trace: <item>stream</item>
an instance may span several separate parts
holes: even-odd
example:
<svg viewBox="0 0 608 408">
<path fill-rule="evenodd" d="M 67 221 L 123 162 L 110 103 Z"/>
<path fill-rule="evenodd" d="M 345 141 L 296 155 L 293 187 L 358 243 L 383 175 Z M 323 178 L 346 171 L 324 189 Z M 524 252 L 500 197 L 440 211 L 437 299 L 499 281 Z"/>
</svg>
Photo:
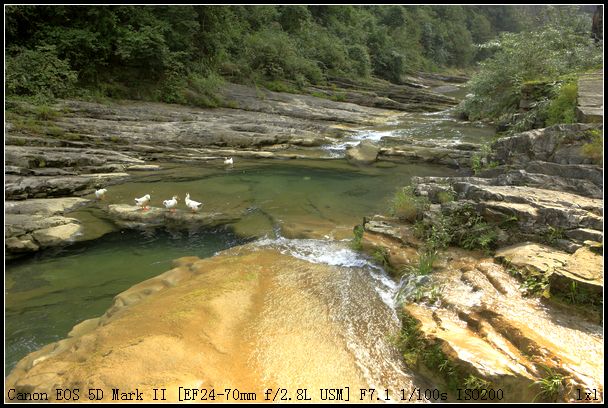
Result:
<svg viewBox="0 0 608 408">
<path fill-rule="evenodd" d="M 404 114 L 397 121 L 378 127 L 361 130 L 331 146 L 323 146 L 321 159 L 299 160 L 249 160 L 236 158 L 233 166 L 160 163 L 162 170 L 139 173 L 129 183 L 108 187 L 107 201 L 67 214 L 82 221 L 85 234 L 102 229 L 105 233 L 102 238 L 77 243 L 60 250 L 42 252 L 28 259 L 7 263 L 5 275 L 5 367 L 7 375 L 21 358 L 47 344 L 64 338 L 75 324 L 100 315 L 111 306 L 114 296 L 135 284 L 171 269 L 171 260 L 184 256 L 211 257 L 221 251 L 247 243 L 311 263 L 331 266 L 331 273 L 308 274 L 295 270 L 272 275 L 273 284 L 259 313 L 262 324 L 256 328 L 256 364 L 270 377 L 283 373 L 295 383 L 302 370 L 317 368 L 318 385 L 323 387 L 324 370 L 333 369 L 307 357 L 282 367 L 279 362 L 282 352 L 293 354 L 296 348 L 306 348 L 306 338 L 324 330 L 314 324 L 326 324 L 339 329 L 327 344 L 338 344 L 355 364 L 342 368 L 345 378 L 359 378 L 364 386 L 397 390 L 411 387 L 414 374 L 408 371 L 390 341 L 390 335 L 400 330 L 394 303 L 397 286 L 383 270 L 349 247 L 353 226 L 360 223 L 363 216 L 386 211 L 390 199 L 398 188 L 408 184 L 412 176 L 454 176 L 457 170 L 435 165 L 379 162 L 371 166 L 359 167 L 348 164 L 343 157 L 345 148 L 367 138 L 388 147 L 398 142 L 435 144 L 482 143 L 494 135 L 493 129 L 454 120 L 447 112 L 431 113 Z M 157 230 L 120 230 L 107 219 L 100 206 L 118 203 L 132 203 L 134 197 L 151 194 L 151 206 L 162 207 L 162 201 L 176 194 L 180 199 L 178 208 L 185 209 L 183 199 L 186 193 L 203 204 L 204 210 L 242 214 L 238 222 L 213 229 Z M 297 330 L 297 342 L 281 341 L 265 333 Z M 300 317 L 320 312 L 327 313 L 327 323 Z M 300 315 L 294 316 L 290 311 L 295 301 Z"/>
</svg>

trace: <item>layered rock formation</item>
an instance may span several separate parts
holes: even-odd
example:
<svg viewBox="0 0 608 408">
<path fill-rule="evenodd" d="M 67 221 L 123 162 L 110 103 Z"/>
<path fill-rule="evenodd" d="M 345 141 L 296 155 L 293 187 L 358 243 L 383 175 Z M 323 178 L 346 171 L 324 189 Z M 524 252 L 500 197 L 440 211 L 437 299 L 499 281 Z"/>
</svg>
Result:
<svg viewBox="0 0 608 408">
<path fill-rule="evenodd" d="M 483 170 L 475 177 L 415 177 L 412 181 L 415 195 L 427 197 L 430 205 L 428 210 L 419 209 L 422 220 L 437 235 L 432 239 L 445 239 L 440 226 L 444 218 L 473 212 L 499 233 L 490 236 L 498 247 L 493 259 L 472 252 L 451 248 L 440 251 L 431 274 L 421 274 L 423 257 L 429 257 L 430 243 L 417 238 L 416 228 L 395 218 L 376 216 L 364 218 L 361 246 L 402 279 L 402 299 L 404 303 L 404 329 L 409 342 L 415 341 L 422 351 L 415 360 L 421 372 L 449 386 L 458 378 L 465 377 L 482 388 L 503 388 L 516 401 L 567 401 L 577 399 L 576 389 L 597 389 L 602 396 L 603 353 L 601 332 L 603 291 L 603 171 L 601 164 L 586 155 L 584 145 L 591 143 L 600 126 L 575 124 L 535 130 L 500 139 L 492 145 L 492 153 L 484 159 L 486 164 L 493 160 L 497 166 Z M 551 377 L 558 386 L 551 392 L 539 385 Z M 441 360 L 433 364 L 430 354 Z M 541 298 L 528 295 L 540 292 Z"/>
</svg>

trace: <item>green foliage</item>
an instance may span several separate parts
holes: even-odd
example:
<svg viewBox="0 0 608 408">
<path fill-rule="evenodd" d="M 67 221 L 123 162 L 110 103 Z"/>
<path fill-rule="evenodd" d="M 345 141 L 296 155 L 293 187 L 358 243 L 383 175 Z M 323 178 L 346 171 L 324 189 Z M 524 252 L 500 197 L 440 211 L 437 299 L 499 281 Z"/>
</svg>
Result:
<svg viewBox="0 0 608 408">
<path fill-rule="evenodd" d="M 432 222 L 421 222 L 416 225 L 416 233 L 419 238 L 425 239 L 427 243 L 427 247 L 435 249 L 445 248 L 449 245 L 455 245 L 469 250 L 480 249 L 487 252 L 495 246 L 498 236 L 498 227 L 487 223 L 483 219 L 475 210 L 471 205 L 465 205 L 456 209 L 451 213 L 447 215 L 443 214 L 436 220 Z"/>
<path fill-rule="evenodd" d="M 130 6 L 126 5 L 10 5 L 5 8 L 7 64 L 6 86 L 8 94 L 17 95 L 45 94 L 56 97 L 73 96 L 74 84 L 87 89 L 83 96 L 102 100 L 106 97 L 149 99 L 214 107 L 223 103 L 207 92 L 188 91 L 197 78 L 208 78 L 214 74 L 238 82 L 251 83 L 280 80 L 294 81 L 298 90 L 309 83 L 318 84 L 333 76 L 364 80 L 372 74 L 397 83 L 408 73 L 457 67 L 467 67 L 484 57 L 493 55 L 500 70 L 495 75 L 516 73 L 529 55 L 533 57 L 531 70 L 562 63 L 557 71 L 569 70 L 582 64 L 591 65 L 598 61 L 596 51 L 587 46 L 586 41 L 572 42 L 585 36 L 577 19 L 570 18 L 571 31 L 563 31 L 559 23 L 571 14 L 568 9 L 557 7 L 428 5 L 424 6 L 274 5 L 179 5 Z M 479 48 L 475 44 L 493 40 L 499 32 L 517 32 L 526 26 L 536 32 L 538 15 L 547 27 L 557 27 L 558 34 L 529 39 L 525 49 L 540 45 L 538 55 L 528 50 L 511 70 L 500 65 L 504 60 L 497 58 L 492 47 Z M 522 43 L 504 33 L 501 42 L 503 49 L 517 49 Z M 563 62 L 558 55 L 564 44 L 576 44 L 568 62 Z M 494 89 L 502 96 L 503 86 L 494 87 L 496 80 L 490 80 L 485 89 Z M 518 83 L 519 79 L 505 75 L 506 85 Z M 558 10 L 539 15 L 538 10 Z"/>
<path fill-rule="evenodd" d="M 566 377 L 558 373 L 554 370 L 542 364 L 541 366 L 545 372 L 545 376 L 539 380 L 535 381 L 532 385 L 536 385 L 540 387 L 541 391 L 535 396 L 534 400 L 540 396 L 553 402 L 557 401 L 558 396 L 564 392 L 565 388 L 564 384 Z"/>
<path fill-rule="evenodd" d="M 593 160 L 594 164 L 603 165 L 603 134 L 602 130 L 598 129 L 593 130 L 589 131 L 592 141 L 583 145 L 582 150 L 583 155 Z"/>
<path fill-rule="evenodd" d="M 562 85 L 559 89 L 557 96 L 552 100 L 548 106 L 546 124 L 547 126 L 555 124 L 572 123 L 576 123 L 576 107 L 578 86 L 576 82 L 570 82 Z"/>
<path fill-rule="evenodd" d="M 54 46 L 39 46 L 34 49 L 13 48 L 9 49 L 6 58 L 6 89 L 8 95 L 40 95 L 46 97 L 64 97 L 70 95 L 77 80 L 77 73 L 71 69 L 67 61 L 60 59 Z"/>
<path fill-rule="evenodd" d="M 520 289 L 524 295 L 542 295 L 546 297 L 549 297 L 548 287 L 549 283 L 547 275 L 543 274 L 528 274 L 520 286 Z"/>
<path fill-rule="evenodd" d="M 595 305 L 598 303 L 601 303 L 601 299 L 599 302 L 596 301 L 601 297 L 595 296 L 588 290 L 582 287 L 578 286 L 576 282 L 572 281 L 570 285 L 568 291 L 564 297 L 567 302 L 574 305 Z"/>
<path fill-rule="evenodd" d="M 470 80 L 471 95 L 464 100 L 460 108 L 471 120 L 485 119 L 497 119 L 506 114 L 514 114 L 518 109 L 522 85 L 528 81 L 543 79 L 555 79 L 561 76 L 601 66 L 602 62 L 602 51 L 593 42 L 588 33 L 588 16 L 582 15 L 575 7 L 548 7 L 545 14 L 543 25 L 536 29 L 519 33 L 504 33 L 496 40 L 492 40 L 484 45 L 484 49 L 493 49 L 493 55 L 481 63 L 479 72 Z"/>
<path fill-rule="evenodd" d="M 415 265 L 409 265 L 405 267 L 402 271 L 402 273 L 412 273 L 417 275 L 422 276 L 430 274 L 433 270 L 433 265 L 437 258 L 437 250 L 431 249 L 419 253 L 418 258 L 418 263 Z"/>
<path fill-rule="evenodd" d="M 429 200 L 425 197 L 416 196 L 411 185 L 398 190 L 395 194 L 390 203 L 390 214 L 397 217 L 400 219 L 412 222 L 421 217 L 423 212 L 429 208 L 430 204 Z"/>
<path fill-rule="evenodd" d="M 383 247 L 379 247 L 375 249 L 375 250 L 372 254 L 373 259 L 378 263 L 385 269 L 387 270 L 391 270 L 392 268 L 390 264 L 389 257 L 389 253 L 387 249 Z"/>
<path fill-rule="evenodd" d="M 272 91 L 278 92 L 282 92 L 298 94 L 302 92 L 290 83 L 280 80 L 275 80 L 273 81 L 265 81 L 261 83 L 268 89 Z"/>
<path fill-rule="evenodd" d="M 437 194 L 437 198 L 441 204 L 454 201 L 455 197 L 451 192 L 446 191 L 442 191 L 438 193 Z"/>
<path fill-rule="evenodd" d="M 497 167 L 500 164 L 496 161 L 491 160 L 491 145 L 488 143 L 484 143 L 481 147 L 480 151 L 476 153 L 471 156 L 471 168 L 476 176 L 483 171 L 489 169 Z"/>
<path fill-rule="evenodd" d="M 47 120 L 55 119 L 59 116 L 58 112 L 48 105 L 46 103 L 36 106 L 35 111 L 35 116 L 37 119 L 46 121 Z"/>
<path fill-rule="evenodd" d="M 478 390 L 488 389 L 492 387 L 492 383 L 488 381 L 482 379 L 471 374 L 469 374 L 465 380 L 463 386 L 463 388 L 467 389 Z"/>
<path fill-rule="evenodd" d="M 565 232 L 563 228 L 557 227 L 557 228 L 550 225 L 549 225 L 546 230 L 543 236 L 544 241 L 548 244 L 552 245 L 556 244 L 557 240 L 562 239 L 565 237 Z"/>
<path fill-rule="evenodd" d="M 361 241 L 364 233 L 364 229 L 362 225 L 358 225 L 353 228 L 354 237 L 350 244 L 352 249 L 357 250 L 361 250 L 362 246 Z"/>
</svg>

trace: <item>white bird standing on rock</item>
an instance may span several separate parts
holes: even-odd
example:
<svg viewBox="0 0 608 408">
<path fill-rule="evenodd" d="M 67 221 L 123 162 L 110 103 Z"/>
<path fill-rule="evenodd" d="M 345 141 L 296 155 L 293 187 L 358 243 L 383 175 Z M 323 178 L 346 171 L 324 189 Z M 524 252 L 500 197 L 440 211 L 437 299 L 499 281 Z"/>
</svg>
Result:
<svg viewBox="0 0 608 408">
<path fill-rule="evenodd" d="M 135 200 L 136 204 L 144 210 L 144 211 L 148 209 L 147 205 L 150 200 L 150 196 L 151 195 L 147 194 L 146 195 L 140 198 L 135 198 Z"/>
<path fill-rule="evenodd" d="M 166 208 L 172 210 L 170 211 L 175 212 L 175 207 L 177 206 L 178 198 L 177 196 L 173 196 L 171 200 L 164 200 L 163 203 Z"/>
<path fill-rule="evenodd" d="M 190 199 L 189 193 L 187 193 L 185 198 L 185 202 L 188 207 L 191 208 L 192 212 L 194 212 L 198 211 L 200 206 L 202 206 L 202 203 L 195 201 Z"/>
<path fill-rule="evenodd" d="M 104 188 L 95 191 L 95 195 L 98 200 L 103 200 L 107 191 L 108 190 Z"/>
<path fill-rule="evenodd" d="M 228 158 L 229 157 L 224 157 L 224 164 L 227 165 L 232 165 L 233 163 L 233 159 L 232 157 Z"/>
</svg>

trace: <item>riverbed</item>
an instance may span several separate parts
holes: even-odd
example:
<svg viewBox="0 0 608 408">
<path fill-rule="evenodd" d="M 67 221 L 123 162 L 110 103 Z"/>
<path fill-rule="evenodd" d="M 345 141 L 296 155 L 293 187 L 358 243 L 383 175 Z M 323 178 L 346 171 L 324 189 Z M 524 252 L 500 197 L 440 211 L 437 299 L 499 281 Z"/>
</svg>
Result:
<svg viewBox="0 0 608 408">
<path fill-rule="evenodd" d="M 389 340 L 399 327 L 394 305 L 396 285 L 385 272 L 364 256 L 351 250 L 348 244 L 353 229 L 365 215 L 386 212 L 391 198 L 397 189 L 407 185 L 412 176 L 454 176 L 459 170 L 438 165 L 378 162 L 370 166 L 354 166 L 344 159 L 344 149 L 367 138 L 387 147 L 396 142 L 461 143 L 483 143 L 494 135 L 493 129 L 455 120 L 446 112 L 434 114 L 408 114 L 382 126 L 357 130 L 350 137 L 318 150 L 318 158 L 298 160 L 258 160 L 236 159 L 231 167 L 218 163 L 159 163 L 161 170 L 140 173 L 127 183 L 110 187 L 105 200 L 67 215 L 81 220 L 84 235 L 103 230 L 101 238 L 46 252 L 6 265 L 5 283 L 6 353 L 5 367 L 8 373 L 21 358 L 47 344 L 65 337 L 75 324 L 100 315 L 111 305 L 113 297 L 135 284 L 170 269 L 172 260 L 184 256 L 211 257 L 221 251 L 247 243 L 274 250 L 306 262 L 330 265 L 335 268 L 334 273 L 310 277 L 303 284 L 298 273 L 273 275 L 274 291 L 268 294 L 270 303 L 279 309 L 259 309 L 270 316 L 264 323 L 277 326 L 260 329 L 270 332 L 303 325 L 302 333 L 315 333 L 314 323 L 288 318 L 285 308 L 290 302 L 285 292 L 299 299 L 298 307 L 302 312 L 327 311 L 328 318 L 343 332 L 327 344 L 342 344 L 342 351 L 352 357 L 351 375 L 371 386 L 405 387 L 410 378 Z M 133 198 L 151 194 L 151 206 L 162 207 L 162 201 L 176 195 L 180 198 L 178 211 L 187 211 L 183 201 L 186 194 L 203 203 L 204 211 L 239 213 L 240 221 L 211 229 L 192 228 L 131 230 L 118 228 L 105 216 L 104 207 L 113 204 L 134 204 Z M 304 344 L 275 343 L 259 348 L 257 364 L 266 364 L 269 371 L 286 371 L 297 377 L 294 367 L 272 365 L 282 348 L 308 347 Z"/>
</svg>

